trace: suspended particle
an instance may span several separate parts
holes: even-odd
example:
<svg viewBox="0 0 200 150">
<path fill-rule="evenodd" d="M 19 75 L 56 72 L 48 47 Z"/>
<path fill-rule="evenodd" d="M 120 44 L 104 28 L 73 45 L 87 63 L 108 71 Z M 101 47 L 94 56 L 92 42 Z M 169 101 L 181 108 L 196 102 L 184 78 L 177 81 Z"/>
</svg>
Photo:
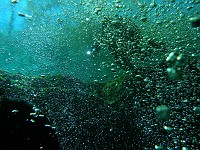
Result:
<svg viewBox="0 0 200 150">
<path fill-rule="evenodd" d="M 200 26 L 200 16 L 198 17 L 193 17 L 189 19 L 191 23 L 192 27 L 194 27 L 195 28 Z"/>
<path fill-rule="evenodd" d="M 168 69 L 167 67 L 167 72 L 170 79 L 177 79 L 181 77 L 181 73 L 180 69 L 176 69 L 175 67 L 169 67 Z"/>
<path fill-rule="evenodd" d="M 24 16 L 26 15 L 20 12 L 18 12 L 18 15 L 22 17 L 26 17 Z"/>
<path fill-rule="evenodd" d="M 175 52 L 171 52 L 166 59 L 167 62 L 174 62 L 177 58 L 178 54 Z"/>
<path fill-rule="evenodd" d="M 163 150 L 166 149 L 162 146 L 155 145 L 155 149 L 158 150 Z"/>
<path fill-rule="evenodd" d="M 186 147 L 182 147 L 182 150 L 190 150 L 190 148 Z"/>
<path fill-rule="evenodd" d="M 28 115 L 36 117 L 38 115 L 35 113 L 31 113 Z"/>
<path fill-rule="evenodd" d="M 36 121 L 32 119 L 30 121 L 33 123 Z"/>
<path fill-rule="evenodd" d="M 15 0 L 12 0 L 12 3 L 18 3 L 20 1 Z"/>
<path fill-rule="evenodd" d="M 168 126 L 164 126 L 164 129 L 167 131 L 172 131 L 172 128 Z"/>
<path fill-rule="evenodd" d="M 194 107 L 194 109 L 193 109 L 195 113 L 200 114 L 200 107 Z"/>
<path fill-rule="evenodd" d="M 18 113 L 20 111 L 18 110 L 12 110 L 12 113 Z"/>
<path fill-rule="evenodd" d="M 156 112 L 158 119 L 162 120 L 163 121 L 167 121 L 169 119 L 170 113 L 170 108 L 169 107 L 165 105 L 160 105 L 162 106 L 157 106 L 156 108 Z"/>
<path fill-rule="evenodd" d="M 154 1 L 156 0 L 154 0 L 150 3 L 150 7 L 152 7 L 152 8 L 157 6 L 156 2 Z"/>
</svg>

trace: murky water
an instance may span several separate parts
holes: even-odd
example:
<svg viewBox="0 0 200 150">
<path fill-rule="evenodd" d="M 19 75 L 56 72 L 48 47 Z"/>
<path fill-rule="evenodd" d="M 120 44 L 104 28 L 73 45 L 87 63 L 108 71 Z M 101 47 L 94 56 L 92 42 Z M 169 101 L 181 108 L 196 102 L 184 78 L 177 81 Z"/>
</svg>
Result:
<svg viewBox="0 0 200 150">
<path fill-rule="evenodd" d="M 0 7 L 0 53 L 1 83 L 0 88 L 7 89 L 6 97 L 12 99 L 25 97 L 26 101 L 40 108 L 50 119 L 51 123 L 57 127 L 58 136 L 63 149 L 133 149 L 130 143 L 134 127 L 142 131 L 141 138 L 148 136 L 139 145 L 135 139 L 137 149 L 171 149 L 194 150 L 199 148 L 199 112 L 199 101 L 200 27 L 200 0 L 39 0 L 18 0 L 2 0 Z M 108 140 L 109 145 L 104 146 L 96 143 L 103 142 Z M 125 124 L 132 125 L 130 131 L 123 128 L 129 128 Z M 137 146 L 146 142 L 150 142 L 145 146 Z M 123 134 L 118 137 L 120 129 Z M 93 137 L 97 138 L 91 145 Z M 60 123 L 67 127 L 62 128 Z M 54 98 L 53 103 L 49 98 Z M 71 131 L 68 136 L 67 131 Z M 126 133 L 128 138 L 124 138 Z M 121 119 L 122 123 L 118 124 Z"/>
</svg>

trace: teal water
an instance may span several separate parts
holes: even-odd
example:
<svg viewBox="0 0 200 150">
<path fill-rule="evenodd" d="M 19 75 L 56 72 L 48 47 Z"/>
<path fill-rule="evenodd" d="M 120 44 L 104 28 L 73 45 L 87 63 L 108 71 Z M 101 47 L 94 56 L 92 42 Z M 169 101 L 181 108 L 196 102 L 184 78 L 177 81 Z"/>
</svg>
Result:
<svg viewBox="0 0 200 150">
<path fill-rule="evenodd" d="M 20 146 L 34 149 L 58 149 L 59 145 L 61 149 L 83 149 L 88 150 L 98 149 L 119 150 L 123 149 L 140 150 L 168 149 L 173 150 L 196 150 L 200 148 L 200 136 L 199 132 L 200 122 L 200 78 L 200 26 L 200 0 L 64 0 L 26 0 L 12 1 L 2 0 L 0 5 L 0 132 L 5 138 L 0 144 L 0 148 L 7 150 L 11 147 Z M 44 114 L 48 123 L 43 122 Z M 22 112 L 27 106 L 30 110 Z M 40 130 L 45 132 L 41 137 Z M 35 134 L 29 134 L 28 130 Z M 53 148 L 51 144 L 57 147 Z"/>
<path fill-rule="evenodd" d="M 11 1 L 3 0 L 0 5 L 0 40 L 0 68 L 13 73 L 21 73 L 27 75 L 56 74 L 68 74 L 73 75 L 82 80 L 92 81 L 94 80 L 105 81 L 108 79 L 112 79 L 114 75 L 108 66 L 114 62 L 114 57 L 105 50 L 101 50 L 98 56 L 94 58 L 86 52 L 93 50 L 91 47 L 95 37 L 99 34 L 101 27 L 101 21 L 104 16 L 113 16 L 117 14 L 130 17 L 139 28 L 143 37 L 153 39 L 158 42 L 164 42 L 167 46 L 167 51 L 154 51 L 150 59 L 146 64 L 147 66 L 153 63 L 157 63 L 175 48 L 180 48 L 183 53 L 187 55 L 194 54 L 199 54 L 199 28 L 192 28 L 189 18 L 199 15 L 200 5 L 198 0 L 185 1 L 177 0 L 173 3 L 171 0 L 163 1 L 155 1 L 156 6 L 152 6 L 152 0 L 145 1 L 129 0 L 116 2 L 103 0 L 99 1 L 92 0 L 88 1 L 64 1 L 66 0 L 55 1 L 51 0 L 47 1 L 28 1 L 22 0 L 18 3 L 11 3 Z M 116 69 L 118 74 L 123 74 L 124 70 Z M 137 67 L 141 66 L 139 58 L 137 61 Z M 19 15 L 19 12 L 28 16 L 24 17 Z M 107 65 L 102 65 L 103 61 Z M 146 21 L 142 20 L 146 17 Z M 103 78 L 106 74 L 107 78 Z"/>
</svg>

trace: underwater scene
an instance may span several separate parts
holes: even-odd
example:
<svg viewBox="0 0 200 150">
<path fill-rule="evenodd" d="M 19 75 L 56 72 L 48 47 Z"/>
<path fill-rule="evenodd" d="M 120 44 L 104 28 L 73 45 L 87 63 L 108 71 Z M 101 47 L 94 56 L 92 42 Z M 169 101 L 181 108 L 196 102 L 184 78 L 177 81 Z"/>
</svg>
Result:
<svg viewBox="0 0 200 150">
<path fill-rule="evenodd" d="M 16 149 L 35 150 L 200 150 L 200 0 L 1 0 L 0 7 L 0 150 L 12 150 Z"/>
</svg>

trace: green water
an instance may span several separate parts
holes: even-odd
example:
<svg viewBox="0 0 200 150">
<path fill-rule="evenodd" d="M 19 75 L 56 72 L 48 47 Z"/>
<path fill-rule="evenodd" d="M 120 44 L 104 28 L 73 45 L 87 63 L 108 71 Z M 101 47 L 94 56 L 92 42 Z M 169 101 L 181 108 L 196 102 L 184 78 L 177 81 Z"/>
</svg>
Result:
<svg viewBox="0 0 200 150">
<path fill-rule="evenodd" d="M 11 3 L 6 2 L 1 8 L 5 15 L 1 20 L 1 24 L 2 28 L 0 34 L 0 68 L 13 73 L 21 73 L 26 75 L 37 76 L 43 74 L 69 74 L 85 81 L 106 81 L 114 78 L 115 74 L 122 75 L 128 70 L 124 71 L 120 65 L 114 74 L 112 71 L 110 65 L 115 62 L 115 59 L 108 49 L 101 50 L 95 58 L 86 52 L 93 51 L 91 47 L 95 39 L 101 31 L 101 20 L 106 16 L 113 16 L 117 14 L 130 19 L 137 25 L 141 33 L 142 39 L 138 44 L 145 48 L 146 41 L 152 39 L 156 42 L 164 43 L 167 50 L 157 49 L 150 50 L 151 55 L 146 62 L 140 61 L 140 52 L 133 57 L 135 67 L 139 69 L 140 67 L 153 66 L 164 60 L 170 52 L 177 48 L 185 55 L 199 55 L 199 49 L 200 45 L 199 38 L 200 35 L 199 28 L 192 28 L 189 18 L 199 15 L 200 5 L 199 0 L 187 1 L 155 1 L 156 5 L 152 5 L 152 1 L 139 1 L 135 0 L 119 1 L 107 1 L 103 0 L 97 1 L 93 0 L 87 1 L 66 1 L 62 0 L 58 1 L 29 1 L 27 2 L 22 0 L 18 3 Z M 24 17 L 18 15 L 19 12 L 28 16 Z M 9 7 L 9 11 L 5 10 Z"/>
<path fill-rule="evenodd" d="M 27 127 L 34 125 L 37 117 L 45 117 L 37 113 L 42 113 L 49 119 L 55 133 L 58 137 L 58 142 L 62 149 L 101 149 L 111 149 L 115 150 L 128 149 L 142 150 L 167 149 L 195 150 L 200 148 L 199 120 L 200 108 L 199 92 L 200 58 L 200 6 L 200 0 L 70 0 L 34 0 L 14 2 L 3 0 L 0 5 L 0 109 L 5 119 L 0 118 L 4 124 L 0 124 L 6 138 L 8 133 L 17 147 L 22 140 L 13 138 L 14 132 L 22 134 L 18 129 L 23 130 L 23 124 L 28 123 Z M 22 124 L 18 124 L 17 114 L 21 111 L 20 103 L 19 108 L 11 105 L 12 101 L 17 102 L 24 101 L 33 105 L 34 117 L 29 111 L 24 120 L 20 117 Z M 6 142 L 11 138 L 5 139 L 0 146 L 16 146 Z M 43 150 L 41 143 L 35 144 L 34 139 L 32 144 Z M 29 137 L 24 137 L 25 141 L 30 144 Z M 45 145 L 51 145 L 43 139 L 47 139 L 41 137 Z M 51 126 L 45 124 L 45 129 Z M 197 18 L 196 22 L 193 17 Z M 4 106 L 10 109 L 5 109 Z"/>
</svg>

